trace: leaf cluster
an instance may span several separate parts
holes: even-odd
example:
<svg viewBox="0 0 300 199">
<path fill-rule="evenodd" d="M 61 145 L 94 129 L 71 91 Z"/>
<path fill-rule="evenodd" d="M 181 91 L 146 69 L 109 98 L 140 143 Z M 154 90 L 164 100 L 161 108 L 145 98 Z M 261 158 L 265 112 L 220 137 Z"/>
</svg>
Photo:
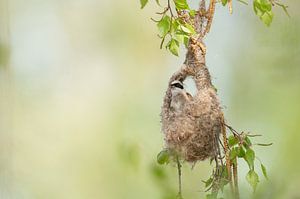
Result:
<svg viewBox="0 0 300 199">
<path fill-rule="evenodd" d="M 190 8 L 186 0 L 167 0 L 167 4 L 164 8 L 162 12 L 156 13 L 161 16 L 159 20 L 152 20 L 156 23 L 159 33 L 158 35 L 161 40 L 160 48 L 164 47 L 170 51 L 173 55 L 178 56 L 179 54 L 179 49 L 181 44 L 187 47 L 188 43 L 190 37 L 196 33 L 193 25 L 193 21 L 196 11 L 191 9 Z M 147 2 L 146 0 L 141 0 L 141 7 L 143 8 Z M 157 0 L 157 4 L 160 5 L 160 2 Z"/>
<path fill-rule="evenodd" d="M 232 164 L 237 165 L 237 160 L 240 159 L 244 160 L 247 164 L 249 168 L 249 170 L 246 176 L 246 179 L 253 189 L 253 191 L 255 191 L 258 183 L 259 183 L 259 177 L 255 170 L 255 164 L 256 154 L 253 148 L 253 145 L 251 139 L 252 138 L 261 135 L 252 135 L 248 133 L 240 133 L 242 134 L 238 134 L 230 135 L 228 138 L 228 142 L 230 149 L 230 156 L 229 156 L 232 163 Z M 262 173 L 265 177 L 267 180 L 267 173 L 266 168 L 260 161 L 260 166 Z M 262 146 L 269 146 L 273 144 L 271 143 L 269 144 L 257 144 L 255 145 Z"/>
<path fill-rule="evenodd" d="M 197 11 L 190 8 L 187 0 L 155 0 L 158 6 L 164 9 L 160 12 L 155 13 L 161 16 L 159 20 L 152 20 L 156 23 L 159 32 L 158 36 L 162 39 L 161 40 L 160 48 L 164 47 L 170 51 L 174 55 L 178 56 L 179 50 L 181 44 L 187 46 L 190 37 L 195 34 L 194 18 L 197 13 Z M 251 0 L 253 4 L 253 8 L 254 12 L 259 18 L 266 26 L 270 26 L 274 18 L 273 7 L 278 6 L 282 8 L 285 13 L 289 16 L 287 9 L 287 6 L 279 2 L 279 0 Z M 221 0 L 217 2 L 219 2 L 224 6 L 230 3 L 230 10 L 232 10 L 232 5 L 231 0 Z M 147 4 L 149 0 L 140 0 L 142 10 Z M 248 0 L 236 0 L 239 2 L 248 5 Z M 163 7 L 162 4 L 167 4 Z"/>
</svg>

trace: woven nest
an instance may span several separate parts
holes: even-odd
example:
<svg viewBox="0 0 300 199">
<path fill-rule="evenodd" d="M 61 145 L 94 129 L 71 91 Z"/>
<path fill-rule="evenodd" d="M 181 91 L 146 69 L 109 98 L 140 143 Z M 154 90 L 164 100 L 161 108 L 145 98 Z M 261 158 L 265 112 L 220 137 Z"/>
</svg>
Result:
<svg viewBox="0 0 300 199">
<path fill-rule="evenodd" d="M 204 64 L 192 67 L 185 65 L 170 78 L 168 89 L 165 95 L 161 114 L 162 118 L 162 130 L 164 134 L 165 147 L 179 156 L 186 161 L 191 162 L 202 161 L 208 158 L 214 158 L 218 153 L 218 139 L 223 127 L 223 116 L 217 96 L 215 88 L 211 85 L 211 79 L 208 70 Z M 180 111 L 176 111 L 172 110 L 171 105 L 172 98 L 171 83 L 175 80 L 184 81 L 189 76 L 191 76 L 195 82 L 197 88 L 197 92 L 190 101 L 186 102 Z"/>
</svg>

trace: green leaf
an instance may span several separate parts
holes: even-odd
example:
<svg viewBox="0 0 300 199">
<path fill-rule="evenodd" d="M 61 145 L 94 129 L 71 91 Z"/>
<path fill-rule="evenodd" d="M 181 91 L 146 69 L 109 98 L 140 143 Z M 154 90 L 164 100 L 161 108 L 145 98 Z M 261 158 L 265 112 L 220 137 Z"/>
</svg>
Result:
<svg viewBox="0 0 300 199">
<path fill-rule="evenodd" d="M 255 14 L 262 20 L 265 25 L 270 26 L 271 23 L 273 19 L 274 15 L 272 11 L 272 5 L 269 0 L 254 0 L 253 2 L 253 6 Z"/>
<path fill-rule="evenodd" d="M 260 7 L 262 11 L 271 11 L 272 7 L 272 5 L 269 0 L 260 0 Z"/>
<path fill-rule="evenodd" d="M 225 6 L 227 4 L 228 0 L 221 0 L 223 6 Z"/>
<path fill-rule="evenodd" d="M 179 25 L 180 30 L 184 32 L 185 33 L 190 34 L 193 33 L 189 30 L 191 29 L 189 29 L 183 25 Z"/>
<path fill-rule="evenodd" d="M 252 187 L 254 192 L 255 192 L 257 185 L 259 181 L 259 177 L 255 171 L 254 170 L 250 170 L 247 174 L 246 178 L 248 182 Z"/>
<path fill-rule="evenodd" d="M 253 8 L 256 15 L 260 17 L 262 14 L 262 12 L 260 8 L 260 3 L 256 0 L 254 1 L 253 2 Z"/>
<path fill-rule="evenodd" d="M 236 158 L 237 154 L 235 148 L 233 148 L 230 152 L 229 154 L 230 160 L 234 160 Z"/>
<path fill-rule="evenodd" d="M 238 144 L 239 140 L 238 142 L 238 138 L 232 135 L 231 134 L 228 138 L 228 143 L 230 147 L 234 146 L 234 145 Z"/>
<path fill-rule="evenodd" d="M 195 10 L 190 10 L 189 14 L 191 17 L 195 17 L 197 11 Z"/>
<path fill-rule="evenodd" d="M 270 26 L 270 25 L 272 22 L 274 15 L 272 11 L 267 11 L 269 12 L 266 12 L 262 15 L 260 19 L 264 22 L 264 24 L 268 25 L 266 26 Z"/>
<path fill-rule="evenodd" d="M 185 35 L 181 34 L 175 34 L 175 37 L 178 42 L 179 40 L 179 43 L 183 43 L 184 41 L 184 39 Z"/>
<path fill-rule="evenodd" d="M 226 165 L 222 165 L 224 166 L 221 166 L 221 175 L 222 173 L 221 177 L 224 179 L 228 179 L 228 171 Z"/>
<path fill-rule="evenodd" d="M 266 168 L 261 162 L 261 169 L 263 174 L 266 179 L 268 179 Z"/>
<path fill-rule="evenodd" d="M 190 36 L 195 34 L 196 33 L 193 27 L 194 26 L 190 26 L 192 25 L 185 23 L 187 24 L 179 24 L 177 27 L 176 31 L 182 34 L 184 34 L 189 37 Z"/>
<path fill-rule="evenodd" d="M 250 169 L 250 170 L 254 170 L 254 164 L 255 156 L 255 152 L 250 148 L 248 148 L 244 157 L 245 161 L 247 162 Z"/>
<path fill-rule="evenodd" d="M 189 38 L 190 37 L 185 37 L 184 40 L 184 44 L 186 48 L 188 48 Z"/>
<path fill-rule="evenodd" d="M 160 0 L 156 0 L 156 2 L 160 7 Z"/>
<path fill-rule="evenodd" d="M 163 150 L 162 151 L 158 153 L 157 158 L 157 162 L 160 164 L 165 164 L 169 163 L 170 155 L 169 151 L 165 149 Z"/>
<path fill-rule="evenodd" d="M 245 156 L 245 151 L 241 145 L 240 147 L 238 147 L 236 148 L 236 152 L 238 157 L 241 158 Z"/>
<path fill-rule="evenodd" d="M 201 182 L 205 183 L 205 188 L 209 187 L 213 182 L 213 178 L 211 176 L 208 180 L 204 181 Z"/>
<path fill-rule="evenodd" d="M 262 13 L 258 15 L 260 15 L 264 13 L 264 12 L 271 11 L 272 7 L 272 5 L 269 0 L 255 0 L 253 1 L 254 9 L 255 10 L 257 11 L 255 12 L 256 14 L 260 13 Z M 258 12 L 259 11 L 261 12 Z"/>
<path fill-rule="evenodd" d="M 189 9 L 189 7 L 186 0 L 173 0 L 177 9 L 181 10 L 184 9 Z"/>
<path fill-rule="evenodd" d="M 169 31 L 170 31 L 171 25 L 171 19 L 170 17 L 166 15 L 166 16 L 163 17 L 157 24 L 157 26 L 161 35 L 162 35 L 162 37 L 166 36 Z"/>
<path fill-rule="evenodd" d="M 223 193 L 224 187 L 225 186 L 230 182 L 227 178 L 226 178 L 221 178 L 219 184 L 219 188 Z"/>
<path fill-rule="evenodd" d="M 148 2 L 148 0 L 140 0 L 141 8 L 142 9 L 145 7 Z"/>
<path fill-rule="evenodd" d="M 178 42 L 181 43 L 185 44 L 185 41 L 189 39 L 189 36 L 185 34 L 184 34 L 179 33 L 175 34 L 175 37 Z"/>
<path fill-rule="evenodd" d="M 172 38 L 167 46 L 172 54 L 176 56 L 180 55 L 178 54 L 179 48 L 179 42 L 177 40 L 173 39 Z"/>
<path fill-rule="evenodd" d="M 184 25 L 184 26 L 188 29 L 191 35 L 197 34 L 196 33 L 196 32 L 193 26 L 187 23 Z"/>
<path fill-rule="evenodd" d="M 244 139 L 244 143 L 243 144 L 246 149 L 247 149 L 252 145 L 251 141 L 247 135 Z"/>
</svg>

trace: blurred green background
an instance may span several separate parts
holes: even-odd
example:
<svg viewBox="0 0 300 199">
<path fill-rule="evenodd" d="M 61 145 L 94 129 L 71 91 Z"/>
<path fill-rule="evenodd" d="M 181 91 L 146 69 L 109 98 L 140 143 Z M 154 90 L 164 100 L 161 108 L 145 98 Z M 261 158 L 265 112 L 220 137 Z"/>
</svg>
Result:
<svg viewBox="0 0 300 199">
<path fill-rule="evenodd" d="M 177 175 L 175 166 L 157 166 L 156 155 L 163 146 L 163 137 L 160 131 L 160 108 L 169 77 L 183 62 L 185 53 L 183 48 L 179 58 L 173 56 L 165 50 L 160 50 L 156 27 L 150 19 L 159 9 L 153 0 L 141 11 L 138 0 L 113 1 L 105 0 L 0 0 L 0 198 L 7 199 L 141 199 L 172 199 L 177 193 Z M 286 0 L 285 4 L 289 5 L 290 18 L 280 9 L 276 7 L 274 21 L 270 28 L 265 27 L 253 13 L 251 4 L 247 6 L 234 1 L 234 12 L 231 16 L 227 9 L 218 4 L 212 29 L 206 39 L 207 51 L 207 63 L 218 91 L 224 110 L 227 122 L 238 130 L 263 134 L 264 138 L 256 138 L 261 142 L 273 142 L 274 146 L 266 148 L 256 148 L 257 154 L 267 167 L 269 174 L 269 181 L 265 180 L 259 171 L 261 181 L 254 196 L 244 177 L 247 171 L 247 166 L 240 163 L 241 198 L 300 199 L 300 169 L 299 165 L 300 139 L 300 26 L 300 0 Z M 210 162 L 200 162 L 191 170 L 191 165 L 184 165 L 183 174 L 183 193 L 186 199 L 203 198 L 205 194 L 202 180 L 207 178 L 211 170 Z M 191 3 L 196 6 L 197 1 Z"/>
</svg>

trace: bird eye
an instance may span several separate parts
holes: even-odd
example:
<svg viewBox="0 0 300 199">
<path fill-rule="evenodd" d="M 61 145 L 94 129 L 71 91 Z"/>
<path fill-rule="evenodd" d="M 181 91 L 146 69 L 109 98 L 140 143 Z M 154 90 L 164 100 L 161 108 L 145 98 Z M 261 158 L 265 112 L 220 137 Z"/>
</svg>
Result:
<svg viewBox="0 0 300 199">
<path fill-rule="evenodd" d="M 182 89 L 184 89 L 183 85 L 179 83 L 174 83 L 176 84 L 172 84 L 172 86 Z"/>
</svg>

